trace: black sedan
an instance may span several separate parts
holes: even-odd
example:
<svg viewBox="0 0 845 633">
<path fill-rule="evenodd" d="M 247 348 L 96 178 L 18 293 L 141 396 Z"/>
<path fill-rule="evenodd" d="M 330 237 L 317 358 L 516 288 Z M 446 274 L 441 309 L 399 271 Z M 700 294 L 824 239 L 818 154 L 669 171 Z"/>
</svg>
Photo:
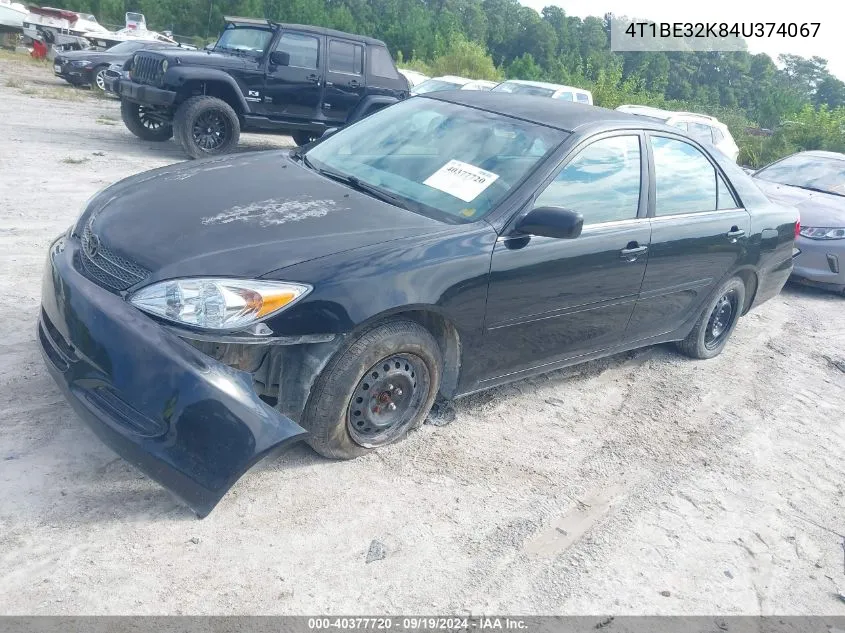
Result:
<svg viewBox="0 0 845 633">
<path fill-rule="evenodd" d="M 37 333 L 49 370 L 79 414 L 105 442 L 204 516 L 249 467 L 280 447 L 302 439 L 327 458 L 353 458 L 398 440 L 424 420 L 436 397 L 454 398 L 532 375 L 638 347 L 672 341 L 688 356 L 704 359 L 720 354 L 742 314 L 777 294 L 791 273 L 797 211 L 769 201 L 735 163 L 668 126 L 601 108 L 510 94 L 462 91 L 410 98 L 302 149 L 244 154 L 181 164 L 136 175 L 96 194 L 75 224 L 50 246 Z"/>
<path fill-rule="evenodd" d="M 148 50 L 176 46 L 170 43 L 154 41 L 139 40 L 122 42 L 106 50 L 94 50 L 68 51 L 57 54 L 53 61 L 55 74 L 75 86 L 88 85 L 101 91 L 105 91 L 105 74 L 111 64 L 124 64 L 139 50 Z"/>
</svg>

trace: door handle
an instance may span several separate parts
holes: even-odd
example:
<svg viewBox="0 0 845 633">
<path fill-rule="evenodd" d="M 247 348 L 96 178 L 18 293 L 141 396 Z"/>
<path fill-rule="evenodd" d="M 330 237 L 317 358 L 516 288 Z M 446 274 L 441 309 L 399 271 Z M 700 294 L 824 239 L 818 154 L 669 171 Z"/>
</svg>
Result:
<svg viewBox="0 0 845 633">
<path fill-rule="evenodd" d="M 306 80 L 312 83 L 319 83 L 319 79 L 320 79 L 319 75 L 315 74 L 311 74 L 307 76 L 306 75 Z"/>
<path fill-rule="evenodd" d="M 736 226 L 732 226 L 730 231 L 726 234 L 728 238 L 730 238 L 735 241 L 738 238 L 745 236 L 745 230 L 740 229 Z"/>
<path fill-rule="evenodd" d="M 636 260 L 638 256 L 644 253 L 648 250 L 648 246 L 641 246 L 636 242 L 630 242 L 626 247 L 620 251 L 621 258 L 631 261 Z"/>
<path fill-rule="evenodd" d="M 352 79 L 348 84 L 348 86 L 352 88 L 356 88 L 360 86 L 360 83 L 356 80 Z"/>
</svg>

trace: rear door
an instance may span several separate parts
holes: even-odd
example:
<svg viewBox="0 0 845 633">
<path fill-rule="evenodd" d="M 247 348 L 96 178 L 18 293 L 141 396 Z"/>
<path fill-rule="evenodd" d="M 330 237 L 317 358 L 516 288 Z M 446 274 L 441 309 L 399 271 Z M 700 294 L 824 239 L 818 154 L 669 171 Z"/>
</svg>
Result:
<svg viewBox="0 0 845 633">
<path fill-rule="evenodd" d="M 329 36 L 327 40 L 328 47 L 326 69 L 326 86 L 322 106 L 324 117 L 339 122 L 345 122 L 350 113 L 354 110 L 366 91 L 366 84 L 364 72 L 364 62 L 365 48 L 362 43 Z"/>
<path fill-rule="evenodd" d="M 740 207 L 724 176 L 702 149 L 683 138 L 661 133 L 651 133 L 649 137 L 650 157 L 654 194 L 649 202 L 652 230 L 648 264 L 640 295 L 625 337 L 627 341 L 637 341 L 672 332 L 680 327 L 696 312 L 707 297 L 744 259 L 749 243 L 750 217 L 746 210 Z"/>
<path fill-rule="evenodd" d="M 290 57 L 288 66 L 271 64 L 268 57 L 263 94 L 250 90 L 246 99 L 252 102 L 257 113 L 288 118 L 299 118 L 309 120 L 316 118 L 320 108 L 323 88 L 323 82 L 321 69 L 323 53 L 321 49 L 323 37 L 315 34 L 292 31 L 282 31 L 271 50 L 288 53 Z"/>
</svg>

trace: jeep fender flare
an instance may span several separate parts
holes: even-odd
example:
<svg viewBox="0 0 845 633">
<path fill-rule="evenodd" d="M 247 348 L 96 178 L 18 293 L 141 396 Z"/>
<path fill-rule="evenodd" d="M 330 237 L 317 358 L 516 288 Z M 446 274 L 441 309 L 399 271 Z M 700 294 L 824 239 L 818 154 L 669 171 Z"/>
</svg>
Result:
<svg viewBox="0 0 845 633">
<path fill-rule="evenodd" d="M 251 110 L 241 88 L 231 75 L 223 71 L 207 67 L 177 66 L 169 68 L 165 77 L 165 85 L 173 86 L 178 91 L 187 84 L 195 82 L 202 82 L 223 84 L 232 90 L 236 103 L 230 103 L 235 110 L 241 114 L 249 114 Z"/>
<path fill-rule="evenodd" d="M 352 123 L 362 119 L 376 109 L 380 109 L 399 102 L 398 98 L 390 96 L 383 96 L 376 95 L 366 97 L 360 102 L 349 117 L 347 122 Z"/>
</svg>

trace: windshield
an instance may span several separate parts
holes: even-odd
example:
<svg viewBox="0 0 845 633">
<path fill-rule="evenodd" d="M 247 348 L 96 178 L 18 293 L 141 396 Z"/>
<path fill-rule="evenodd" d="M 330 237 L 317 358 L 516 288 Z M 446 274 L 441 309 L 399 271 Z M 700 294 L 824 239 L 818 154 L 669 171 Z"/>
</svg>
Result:
<svg viewBox="0 0 845 633">
<path fill-rule="evenodd" d="M 767 181 L 809 189 L 818 190 L 837 195 L 845 196 L 845 158 L 841 159 L 822 157 L 816 155 L 798 154 L 786 158 L 765 168 L 754 176 Z"/>
<path fill-rule="evenodd" d="M 130 53 L 149 45 L 149 42 L 142 42 L 126 41 L 115 45 L 108 50 L 109 53 L 118 53 L 116 54 Z"/>
<path fill-rule="evenodd" d="M 472 108 L 422 97 L 416 97 L 386 108 L 331 136 L 308 151 L 305 157 L 310 166 L 377 188 L 397 199 L 398 205 L 445 222 L 459 223 L 476 221 L 488 214 L 544 157 L 564 140 L 566 133 L 555 129 Z"/>
<path fill-rule="evenodd" d="M 421 94 L 438 91 L 455 89 L 459 89 L 463 84 L 442 80 L 434 79 L 430 79 L 423 82 L 414 88 L 414 92 L 417 94 Z"/>
<path fill-rule="evenodd" d="M 235 27 L 225 29 L 216 43 L 215 49 L 231 50 L 236 51 L 256 53 L 263 53 L 269 42 L 272 36 L 272 31 L 263 28 L 243 27 Z"/>
<path fill-rule="evenodd" d="M 493 88 L 492 91 L 497 92 L 503 92 L 529 95 L 546 97 L 550 97 L 554 94 L 554 90 L 546 88 L 528 85 L 505 82 Z"/>
</svg>

